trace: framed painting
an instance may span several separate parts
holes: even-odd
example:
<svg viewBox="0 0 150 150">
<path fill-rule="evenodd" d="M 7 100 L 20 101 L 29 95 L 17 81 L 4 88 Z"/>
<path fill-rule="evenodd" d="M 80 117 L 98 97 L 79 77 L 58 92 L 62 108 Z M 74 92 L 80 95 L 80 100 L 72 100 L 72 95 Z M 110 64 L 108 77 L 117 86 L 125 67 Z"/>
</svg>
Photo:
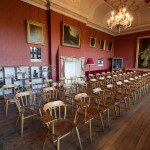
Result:
<svg viewBox="0 0 150 150">
<path fill-rule="evenodd" d="M 62 44 L 63 46 L 67 46 L 71 47 L 80 48 L 81 46 L 81 28 L 79 27 L 74 26 L 64 23 L 62 23 Z"/>
<path fill-rule="evenodd" d="M 40 44 L 44 45 L 45 37 L 45 24 L 29 20 L 27 22 L 27 42 L 30 43 L 36 44 Z"/>
<path fill-rule="evenodd" d="M 136 57 L 136 61 L 135 65 L 136 63 L 136 68 L 150 69 L 150 35 L 148 36 L 139 37 L 137 40 L 137 44 Z"/>
<path fill-rule="evenodd" d="M 109 41 L 108 40 L 107 51 L 112 51 L 113 47 L 113 42 Z"/>
<path fill-rule="evenodd" d="M 96 47 L 96 38 L 95 37 L 91 37 L 90 35 L 90 47 Z"/>
<path fill-rule="evenodd" d="M 102 39 L 100 39 L 100 50 L 105 50 L 106 42 L 106 40 Z"/>
<path fill-rule="evenodd" d="M 104 59 L 103 58 L 99 58 L 98 61 L 98 66 L 104 66 Z"/>
</svg>

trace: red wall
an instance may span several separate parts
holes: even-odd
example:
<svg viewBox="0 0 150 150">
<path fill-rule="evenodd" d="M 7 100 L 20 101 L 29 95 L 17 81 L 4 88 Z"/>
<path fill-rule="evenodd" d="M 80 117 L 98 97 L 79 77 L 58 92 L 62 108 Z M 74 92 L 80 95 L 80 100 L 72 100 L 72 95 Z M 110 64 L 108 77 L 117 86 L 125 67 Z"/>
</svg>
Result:
<svg viewBox="0 0 150 150">
<path fill-rule="evenodd" d="M 57 13 L 53 11 L 51 11 L 51 46 L 52 64 L 52 68 L 57 70 L 54 71 L 53 69 L 53 77 L 55 77 L 57 72 L 59 71 L 57 65 L 58 67 L 57 63 L 59 62 L 58 59 L 59 56 L 69 56 L 80 57 L 84 57 L 86 58 L 91 57 L 94 59 L 95 65 L 91 67 L 91 70 L 97 70 L 106 69 L 109 67 L 108 58 L 112 58 L 114 54 L 114 52 L 102 51 L 99 50 L 99 39 L 102 38 L 107 40 L 108 41 L 113 41 L 114 43 L 114 37 L 105 33 L 91 28 L 86 26 L 87 25 L 83 23 L 70 18 Z M 81 48 L 75 48 L 63 46 L 61 46 L 61 23 L 63 22 L 76 26 L 81 27 L 82 31 L 81 40 Z M 89 40 L 91 35 L 92 36 L 96 37 L 96 46 L 95 48 L 91 48 L 89 45 Z M 98 67 L 97 64 L 97 59 L 99 58 L 104 58 L 104 63 L 105 63 L 104 67 Z M 85 70 L 88 70 L 88 66 L 87 65 Z"/>
<path fill-rule="evenodd" d="M 62 15 L 53 11 L 48 11 L 38 8 L 26 3 L 22 2 L 19 0 L 0 0 L 0 57 L 1 55 L 0 62 L 0 66 L 23 65 L 43 65 L 52 64 L 52 73 L 54 80 L 58 74 L 59 70 L 59 56 L 66 56 L 83 57 L 87 58 L 90 57 L 94 58 L 95 65 L 91 67 L 91 70 L 95 70 L 106 69 L 109 67 L 109 63 L 108 59 L 114 56 L 119 57 L 124 57 L 124 67 L 134 67 L 135 58 L 136 50 L 137 37 L 148 35 L 150 35 L 150 31 L 148 31 L 137 33 L 125 35 L 114 37 L 108 34 L 86 26 L 86 24 Z M 81 40 L 81 48 L 74 48 L 63 46 L 61 44 L 61 23 L 64 22 L 76 26 L 81 27 L 82 31 Z M 27 31 L 26 26 L 27 20 L 31 20 L 43 23 L 46 25 L 45 46 L 39 45 L 27 44 Z M 29 50 L 30 46 L 34 46 L 41 47 L 42 51 L 42 62 L 38 63 L 30 63 L 30 52 Z M 106 51 L 99 51 L 99 39 L 102 38 L 108 41 L 113 41 L 114 45 L 115 51 L 110 52 Z M 89 43 L 90 36 L 96 37 L 96 48 L 90 48 Z M 104 63 L 105 63 L 104 67 L 97 67 L 97 58 L 104 58 Z M 87 65 L 85 71 L 89 69 Z"/>
<path fill-rule="evenodd" d="M 115 38 L 115 48 L 114 53 L 115 57 L 123 57 L 124 59 L 124 67 L 127 68 L 134 68 L 135 66 L 136 54 L 137 38 L 143 36 L 150 35 L 150 30 L 148 31 L 135 33 L 126 35 L 118 36 Z"/>
<path fill-rule="evenodd" d="M 48 12 L 46 11 L 28 4 L 20 1 L 21 0 L 0 0 L 0 58 L 0 66 L 22 65 L 40 65 L 49 64 L 49 47 L 47 29 L 48 29 L 47 24 L 47 22 Z M 26 26 L 27 20 L 31 20 L 39 22 L 46 24 L 46 39 L 45 44 L 44 46 L 40 45 L 36 45 L 28 44 L 27 41 L 27 31 Z M 29 51 L 30 46 L 36 46 L 41 47 L 42 53 L 42 62 L 38 63 L 31 63 L 30 60 L 30 49 Z"/>
</svg>

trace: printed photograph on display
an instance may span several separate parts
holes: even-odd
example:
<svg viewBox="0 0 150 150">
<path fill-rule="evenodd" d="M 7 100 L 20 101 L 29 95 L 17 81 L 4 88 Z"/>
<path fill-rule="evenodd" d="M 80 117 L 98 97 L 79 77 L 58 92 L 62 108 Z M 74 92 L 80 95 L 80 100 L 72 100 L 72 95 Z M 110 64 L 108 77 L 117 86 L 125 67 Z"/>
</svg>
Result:
<svg viewBox="0 0 150 150">
<path fill-rule="evenodd" d="M 104 59 L 103 58 L 99 58 L 98 61 L 98 66 L 104 66 Z"/>
<path fill-rule="evenodd" d="M 35 47 L 30 47 L 30 58 L 31 62 L 42 62 L 41 53 L 41 48 Z"/>
</svg>

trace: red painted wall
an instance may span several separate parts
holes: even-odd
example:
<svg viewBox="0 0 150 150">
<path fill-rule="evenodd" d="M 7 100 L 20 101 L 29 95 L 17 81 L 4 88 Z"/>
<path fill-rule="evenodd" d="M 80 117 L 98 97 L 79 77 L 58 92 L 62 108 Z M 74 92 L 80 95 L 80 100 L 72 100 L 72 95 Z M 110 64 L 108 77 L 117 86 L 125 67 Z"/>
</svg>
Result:
<svg viewBox="0 0 150 150">
<path fill-rule="evenodd" d="M 97 70 L 106 69 L 109 67 L 108 58 L 112 58 L 114 54 L 114 52 L 102 51 L 99 50 L 99 39 L 102 38 L 107 40 L 108 41 L 113 41 L 114 43 L 114 37 L 108 34 L 91 28 L 86 26 L 87 25 L 83 23 L 70 18 L 62 15 L 53 11 L 51 11 L 51 53 L 52 59 L 53 77 L 57 76 L 56 75 L 56 71 L 57 73 L 59 71 L 57 63 L 59 62 L 58 59 L 59 56 L 67 56 L 84 57 L 86 58 L 91 57 L 94 59 L 95 65 L 91 67 L 91 70 Z M 81 27 L 82 31 L 81 40 L 81 48 L 75 48 L 63 46 L 61 44 L 61 23 L 63 22 L 79 27 Z M 91 48 L 89 45 L 89 42 L 90 36 L 96 37 L 96 46 L 95 48 Z M 104 58 L 104 63 L 105 63 L 104 67 L 101 67 L 97 66 L 97 59 L 99 58 Z M 88 66 L 87 65 L 85 71 L 88 70 Z"/>
<path fill-rule="evenodd" d="M 52 73 L 54 80 L 58 74 L 59 70 L 59 56 L 68 56 L 83 57 L 87 58 L 90 57 L 94 58 L 95 65 L 91 67 L 91 70 L 95 70 L 106 69 L 109 67 L 109 63 L 108 59 L 114 56 L 119 57 L 124 57 L 124 67 L 130 67 L 128 68 L 134 67 L 136 49 L 137 37 L 148 35 L 150 35 L 150 31 L 140 32 L 141 33 L 136 33 L 114 37 L 108 34 L 86 26 L 86 24 L 62 15 L 53 11 L 48 11 L 38 8 L 26 3 L 22 2 L 19 0 L 0 0 L 0 57 L 1 55 L 0 62 L 0 66 L 27 65 L 43 65 L 52 64 Z M 63 46 L 61 44 L 61 23 L 64 22 L 76 26 L 81 27 L 82 31 L 81 40 L 81 48 L 74 48 Z M 46 24 L 45 46 L 39 45 L 27 44 L 27 31 L 26 26 L 27 20 L 32 20 Z M 41 47 L 42 51 L 42 63 L 30 63 L 30 52 L 29 50 L 30 46 L 34 46 Z M 99 51 L 99 39 L 101 38 L 105 39 L 108 41 L 113 41 L 115 50 L 111 52 L 105 51 Z M 96 48 L 90 48 L 89 43 L 90 36 L 96 37 Z M 97 67 L 97 58 L 104 58 L 105 63 L 104 67 Z M 85 71 L 88 70 L 88 66 L 86 66 Z"/>
<path fill-rule="evenodd" d="M 136 55 L 137 39 L 138 37 L 150 35 L 150 30 L 148 31 L 141 32 L 130 34 L 119 36 L 118 35 L 115 39 L 115 45 L 114 56 L 117 57 L 123 57 L 124 59 L 124 67 L 127 68 L 134 68 L 135 66 Z"/>
<path fill-rule="evenodd" d="M 49 43 L 47 31 L 48 28 L 47 23 L 48 12 L 46 11 L 28 4 L 20 1 L 21 0 L 0 0 L 0 58 L 0 66 L 4 66 L 23 65 L 40 65 L 49 64 Z M 46 24 L 46 37 L 45 44 L 44 46 L 40 45 L 36 45 L 30 44 L 27 43 L 27 31 L 26 26 L 27 20 L 31 20 L 39 22 Z M 30 46 L 34 46 L 41 47 L 42 53 L 42 62 L 38 63 L 31 63 L 30 60 L 30 52 L 29 50 Z"/>
</svg>

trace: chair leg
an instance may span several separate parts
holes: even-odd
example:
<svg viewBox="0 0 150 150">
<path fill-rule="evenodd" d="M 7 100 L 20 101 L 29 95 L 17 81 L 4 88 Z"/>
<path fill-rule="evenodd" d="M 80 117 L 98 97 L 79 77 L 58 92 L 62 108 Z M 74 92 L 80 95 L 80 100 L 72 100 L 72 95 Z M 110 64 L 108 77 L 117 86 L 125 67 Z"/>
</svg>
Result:
<svg viewBox="0 0 150 150">
<path fill-rule="evenodd" d="M 24 121 L 24 116 L 25 115 L 21 114 L 21 137 L 23 137 L 23 133 Z"/>
<path fill-rule="evenodd" d="M 77 111 L 78 111 L 77 109 L 75 115 L 74 119 L 74 123 L 78 122 L 77 121 L 77 117 L 78 113 Z"/>
<path fill-rule="evenodd" d="M 117 120 L 117 110 L 115 104 L 114 106 L 115 116 Z"/>
<path fill-rule="evenodd" d="M 6 101 L 5 110 L 5 114 L 7 118 L 8 110 L 8 101 Z"/>
<path fill-rule="evenodd" d="M 46 137 L 44 141 L 43 148 L 44 149 L 46 143 L 47 137 Z"/>
<path fill-rule="evenodd" d="M 107 111 L 107 115 L 108 119 L 107 117 L 108 121 L 108 126 L 110 130 L 110 111 L 108 107 Z"/>
<path fill-rule="evenodd" d="M 104 131 L 104 125 L 102 115 L 100 112 L 99 116 L 100 114 L 100 118 L 102 126 L 102 130 Z"/>
<path fill-rule="evenodd" d="M 57 141 L 57 150 L 60 150 L 60 140 L 58 136 Z"/>
<path fill-rule="evenodd" d="M 20 116 L 17 117 L 16 126 L 18 124 Z"/>
<path fill-rule="evenodd" d="M 83 148 L 82 147 L 80 135 L 77 127 L 76 126 L 76 131 L 78 138 L 80 146 L 80 149 L 82 150 Z"/>
<path fill-rule="evenodd" d="M 92 129 L 91 124 L 91 120 L 90 118 L 89 125 L 89 132 L 91 143 L 92 141 Z"/>
<path fill-rule="evenodd" d="M 127 102 L 128 101 L 124 100 L 125 104 L 125 110 L 127 113 Z"/>
</svg>

